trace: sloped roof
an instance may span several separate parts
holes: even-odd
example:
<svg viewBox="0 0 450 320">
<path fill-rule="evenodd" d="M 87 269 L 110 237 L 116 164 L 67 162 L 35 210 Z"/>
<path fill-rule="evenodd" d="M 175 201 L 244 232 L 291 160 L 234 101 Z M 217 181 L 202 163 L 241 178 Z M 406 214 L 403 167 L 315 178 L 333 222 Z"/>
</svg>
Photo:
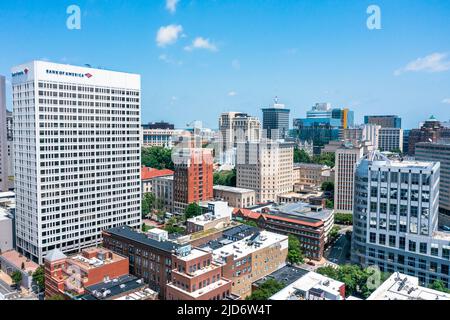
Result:
<svg viewBox="0 0 450 320">
<path fill-rule="evenodd" d="M 55 249 L 49 252 L 48 252 L 44 259 L 51 262 L 61 260 L 68 258 L 67 257 L 63 252 L 58 249 Z"/>
</svg>

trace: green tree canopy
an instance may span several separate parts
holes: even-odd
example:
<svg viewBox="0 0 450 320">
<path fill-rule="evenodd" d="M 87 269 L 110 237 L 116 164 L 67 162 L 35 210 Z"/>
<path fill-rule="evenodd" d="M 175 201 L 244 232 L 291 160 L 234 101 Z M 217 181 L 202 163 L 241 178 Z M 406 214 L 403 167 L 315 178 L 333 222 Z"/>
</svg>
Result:
<svg viewBox="0 0 450 320">
<path fill-rule="evenodd" d="M 312 161 L 312 160 L 306 151 L 297 147 L 295 148 L 294 149 L 294 163 L 311 163 Z"/>
<path fill-rule="evenodd" d="M 147 147 L 142 149 L 142 156 L 141 161 L 144 166 L 153 168 L 161 170 L 162 169 L 167 169 L 174 170 L 174 164 L 172 160 L 172 150 L 167 148 L 159 147 Z"/>
<path fill-rule="evenodd" d="M 45 277 L 44 268 L 41 266 L 39 266 L 35 271 L 32 276 L 33 280 L 37 285 L 38 286 L 40 291 L 43 291 L 45 287 Z"/>
<path fill-rule="evenodd" d="M 185 210 L 185 217 L 186 219 L 190 219 L 197 216 L 201 215 L 203 213 L 202 209 L 199 204 L 195 203 L 190 203 Z"/>
<path fill-rule="evenodd" d="M 447 288 L 442 280 L 435 280 L 429 287 L 432 289 L 442 292 L 446 293 L 450 293 L 450 290 L 448 289 Z"/>
<path fill-rule="evenodd" d="M 65 300 L 64 296 L 60 295 L 54 295 L 50 297 L 45 300 L 54 301 L 60 301 Z"/>
<path fill-rule="evenodd" d="M 15 271 L 11 274 L 11 278 L 14 284 L 14 285 L 19 286 L 22 281 L 22 279 L 23 277 L 21 272 L 19 271 Z"/>
<path fill-rule="evenodd" d="M 324 182 L 323 182 L 321 186 L 321 190 L 325 192 L 334 192 L 335 188 L 335 184 L 332 182 L 326 181 Z"/>
<path fill-rule="evenodd" d="M 214 185 L 218 185 L 236 187 L 236 169 L 231 170 L 233 171 L 223 171 L 214 173 Z"/>
<path fill-rule="evenodd" d="M 254 291 L 251 295 L 246 298 L 246 300 L 267 300 L 276 293 L 283 289 L 285 287 L 284 283 L 277 281 L 273 279 L 269 279 L 263 283 L 259 288 Z"/>
<path fill-rule="evenodd" d="M 299 239 L 295 236 L 291 235 L 289 235 L 289 239 L 288 252 L 287 260 L 292 264 L 299 264 L 304 262 L 304 258 L 303 253 L 302 253 Z"/>
</svg>

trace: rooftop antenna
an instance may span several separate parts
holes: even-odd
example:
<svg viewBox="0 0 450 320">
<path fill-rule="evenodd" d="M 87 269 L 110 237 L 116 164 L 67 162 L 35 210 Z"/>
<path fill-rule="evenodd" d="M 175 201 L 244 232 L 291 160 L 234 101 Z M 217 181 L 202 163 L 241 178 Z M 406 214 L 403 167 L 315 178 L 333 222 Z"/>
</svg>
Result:
<svg viewBox="0 0 450 320">
<path fill-rule="evenodd" d="M 279 101 L 278 96 L 275 96 L 274 100 L 275 104 L 278 104 Z"/>
</svg>

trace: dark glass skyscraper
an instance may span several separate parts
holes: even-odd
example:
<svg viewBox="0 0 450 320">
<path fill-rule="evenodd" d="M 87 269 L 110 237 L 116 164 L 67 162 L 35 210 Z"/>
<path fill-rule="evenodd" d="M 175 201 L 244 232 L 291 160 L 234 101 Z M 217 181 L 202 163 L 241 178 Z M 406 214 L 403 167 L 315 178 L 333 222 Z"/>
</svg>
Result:
<svg viewBox="0 0 450 320">
<path fill-rule="evenodd" d="M 366 124 L 370 124 L 379 125 L 383 128 L 401 128 L 402 126 L 402 121 L 400 117 L 396 115 L 370 115 L 364 117 L 364 123 Z"/>
<path fill-rule="evenodd" d="M 289 128 L 290 110 L 285 108 L 284 104 L 279 104 L 276 98 L 274 106 L 273 107 L 267 108 L 262 108 L 263 116 L 263 129 L 268 139 L 284 139 L 288 136 Z"/>
</svg>

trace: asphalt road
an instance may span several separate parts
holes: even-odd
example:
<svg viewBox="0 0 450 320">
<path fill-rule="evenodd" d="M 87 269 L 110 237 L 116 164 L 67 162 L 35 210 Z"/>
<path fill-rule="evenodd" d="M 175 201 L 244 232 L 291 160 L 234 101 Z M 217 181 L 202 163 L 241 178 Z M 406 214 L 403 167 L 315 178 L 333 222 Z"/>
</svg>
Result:
<svg viewBox="0 0 450 320">
<path fill-rule="evenodd" d="M 350 252 L 351 247 L 351 243 L 350 242 L 345 235 L 341 234 L 334 244 L 329 247 L 326 251 L 325 254 L 325 258 L 329 261 L 336 264 L 341 265 L 346 264 L 348 261 L 347 256 Z"/>
</svg>

